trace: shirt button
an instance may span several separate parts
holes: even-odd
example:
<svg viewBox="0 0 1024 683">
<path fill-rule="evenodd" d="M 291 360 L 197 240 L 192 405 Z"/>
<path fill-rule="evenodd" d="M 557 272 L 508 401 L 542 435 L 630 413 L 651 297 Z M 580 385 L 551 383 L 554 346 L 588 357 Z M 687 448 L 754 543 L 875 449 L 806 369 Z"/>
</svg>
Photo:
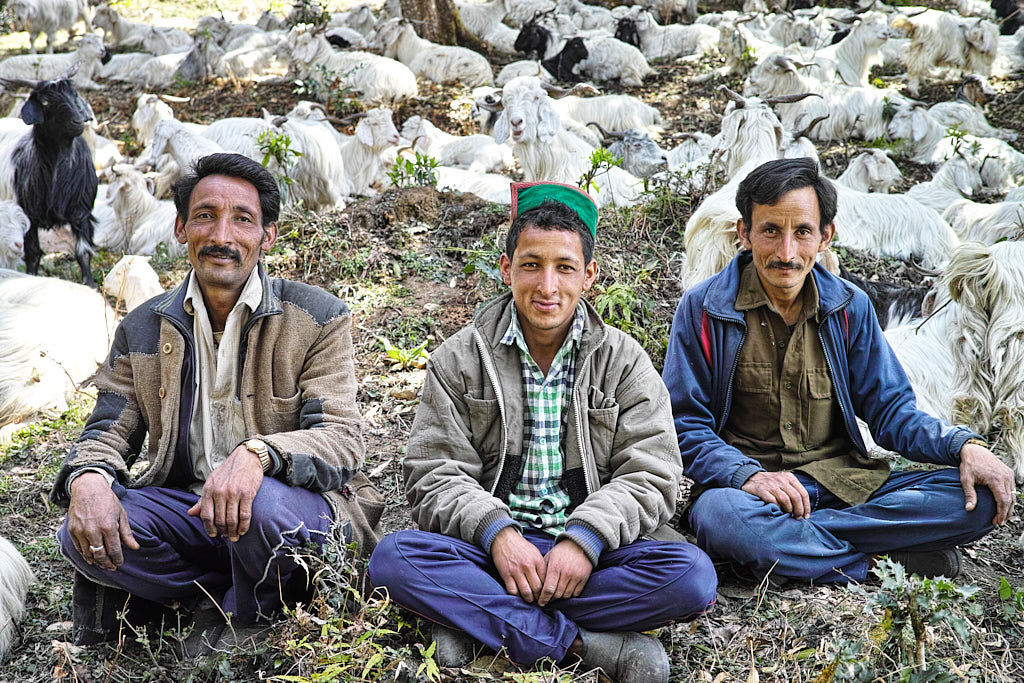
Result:
<svg viewBox="0 0 1024 683">
<path fill-rule="evenodd" d="M 166 394 L 166 391 L 164 387 L 160 387 L 158 391 L 159 398 L 161 399 L 165 398 Z"/>
<path fill-rule="evenodd" d="M 169 343 L 165 343 L 162 349 L 165 354 L 170 354 L 172 351 L 172 345 Z"/>
<path fill-rule="evenodd" d="M 781 349 L 785 348 L 786 344 L 785 342 L 781 341 L 777 343 L 777 347 L 780 349 Z"/>
<path fill-rule="evenodd" d="M 790 422 L 785 424 L 785 429 L 791 431 L 793 428 L 793 424 Z"/>
<path fill-rule="evenodd" d="M 784 388 L 787 390 L 792 390 L 793 386 L 792 382 L 787 381 L 786 383 L 785 381 Z"/>
</svg>

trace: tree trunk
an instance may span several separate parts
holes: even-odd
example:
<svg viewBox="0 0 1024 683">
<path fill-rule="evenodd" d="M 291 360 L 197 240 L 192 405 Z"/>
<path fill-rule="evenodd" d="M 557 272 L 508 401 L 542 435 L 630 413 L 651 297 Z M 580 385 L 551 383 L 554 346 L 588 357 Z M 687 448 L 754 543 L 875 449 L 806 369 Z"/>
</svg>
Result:
<svg viewBox="0 0 1024 683">
<path fill-rule="evenodd" d="M 445 45 L 458 45 L 470 48 L 483 53 L 487 52 L 486 46 L 475 36 L 466 29 L 461 20 L 453 0 L 401 0 L 401 8 L 403 17 L 412 21 L 417 34 L 434 43 Z"/>
</svg>

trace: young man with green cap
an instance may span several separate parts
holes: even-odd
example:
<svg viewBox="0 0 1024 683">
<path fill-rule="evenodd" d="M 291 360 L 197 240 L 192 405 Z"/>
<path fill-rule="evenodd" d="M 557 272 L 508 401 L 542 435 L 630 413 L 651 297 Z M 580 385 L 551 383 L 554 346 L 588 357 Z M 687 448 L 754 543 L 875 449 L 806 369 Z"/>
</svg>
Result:
<svg viewBox="0 0 1024 683">
<path fill-rule="evenodd" d="M 545 659 L 600 668 L 617 681 L 667 681 L 668 660 L 658 639 L 637 633 L 701 614 L 713 603 L 718 579 L 705 554 L 665 527 L 674 511 L 681 470 L 667 390 L 638 342 L 604 323 L 583 297 L 599 273 L 593 254 L 598 209 L 588 195 L 571 186 L 543 182 L 512 185 L 512 222 L 499 268 L 510 291 L 481 306 L 470 325 L 445 341 L 432 355 L 403 467 L 412 516 L 420 529 L 394 533 L 377 546 L 368 569 L 371 582 L 388 590 L 393 600 L 435 622 L 436 658 L 442 666 L 464 666 L 480 644 L 523 664 Z"/>
</svg>

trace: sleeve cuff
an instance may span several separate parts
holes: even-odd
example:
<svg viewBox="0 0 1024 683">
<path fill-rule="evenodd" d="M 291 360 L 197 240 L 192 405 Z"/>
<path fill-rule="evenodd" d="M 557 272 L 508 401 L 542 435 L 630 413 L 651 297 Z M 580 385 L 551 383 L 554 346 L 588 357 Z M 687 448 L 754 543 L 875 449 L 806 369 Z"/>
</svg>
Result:
<svg viewBox="0 0 1024 683">
<path fill-rule="evenodd" d="M 951 439 L 950 444 L 950 451 L 948 454 L 948 462 L 939 463 L 956 467 L 960 464 L 960 452 L 964 444 L 971 439 L 977 439 L 986 441 L 983 437 L 974 432 L 969 429 L 961 428 L 957 432 Z"/>
<path fill-rule="evenodd" d="M 730 484 L 731 488 L 740 489 L 750 477 L 764 469 L 756 463 L 750 463 L 742 466 L 736 470 L 732 477 Z"/>
<path fill-rule="evenodd" d="M 496 509 L 484 517 L 479 527 L 477 543 L 489 554 L 491 553 L 491 547 L 496 536 L 505 528 L 509 526 L 514 526 L 519 533 L 521 533 L 521 527 L 504 509 Z"/>
<path fill-rule="evenodd" d="M 101 474 L 106 480 L 109 485 L 113 485 L 115 478 L 111 472 L 102 466 L 93 465 L 91 466 L 84 466 L 75 470 L 68 475 L 65 486 L 67 496 L 70 498 L 71 494 L 71 486 L 74 480 L 86 472 L 95 472 Z"/>
<path fill-rule="evenodd" d="M 581 523 L 572 523 L 567 526 L 565 531 L 557 537 L 556 542 L 562 540 L 567 539 L 571 540 L 581 548 L 595 567 L 598 563 L 599 558 L 606 545 L 603 539 L 595 531 Z"/>
</svg>

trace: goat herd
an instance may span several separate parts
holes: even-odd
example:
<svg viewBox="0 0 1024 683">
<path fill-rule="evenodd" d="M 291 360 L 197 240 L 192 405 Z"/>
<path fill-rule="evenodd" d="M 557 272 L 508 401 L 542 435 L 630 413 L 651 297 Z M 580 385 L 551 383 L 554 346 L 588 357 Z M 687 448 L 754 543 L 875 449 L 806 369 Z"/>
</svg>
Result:
<svg viewBox="0 0 1024 683">
<path fill-rule="evenodd" d="M 103 281 L 104 290 L 134 306 L 161 289 L 144 257 L 161 246 L 177 254 L 169 187 L 194 158 L 228 149 L 268 163 L 276 174 L 289 176 L 286 203 L 315 211 L 337 207 L 388 186 L 387 169 L 415 151 L 435 158 L 437 185 L 507 204 L 509 176 L 575 183 L 591 169 L 591 154 L 604 144 L 623 161 L 596 176 L 598 205 L 625 206 L 644 201 L 652 184 L 684 195 L 714 190 L 695 208 L 685 228 L 684 289 L 722 268 L 737 250 L 735 188 L 748 171 L 771 158 L 817 155 L 816 143 L 856 139 L 873 142 L 838 178 L 837 244 L 916 263 L 936 276 L 931 291 L 912 291 L 884 283 L 857 281 L 872 296 L 885 329 L 927 410 L 986 434 L 1024 480 L 1024 155 L 1011 145 L 1018 133 L 988 124 L 983 106 L 995 93 L 987 80 L 1020 77 L 1024 63 L 1024 13 L 1013 0 L 957 0 L 957 11 L 888 6 L 878 0 L 849 8 L 807 8 L 795 0 L 767 7 L 763 0 L 746 0 L 735 10 L 699 13 L 697 0 L 658 0 L 608 9 L 576 0 L 456 1 L 463 23 L 505 65 L 496 73 L 487 57 L 466 48 L 438 45 L 419 37 L 394 0 L 327 14 L 322 3 L 303 1 L 286 18 L 244 5 L 235 21 L 207 15 L 190 26 L 132 22 L 106 4 L 91 10 L 85 0 L 9 0 L 6 11 L 15 28 L 28 31 L 32 54 L 0 58 L 0 91 L 16 99 L 0 127 L 0 408 L 0 439 L 41 412 L 67 408 L 67 398 L 106 355 L 116 315 L 94 288 L 89 258 L 96 248 L 129 254 Z M 340 133 L 321 102 L 302 102 L 284 115 L 222 119 L 203 125 L 176 120 L 168 96 L 140 93 L 132 123 L 142 153 L 130 160 L 98 132 L 86 95 L 108 81 L 128 82 L 153 93 L 185 81 L 325 78 L 341 80 L 365 106 L 350 136 Z M 743 79 L 742 93 L 719 86 L 724 111 L 719 132 L 669 131 L 658 109 L 629 94 L 597 95 L 593 84 L 644 88 L 654 60 L 711 63 L 714 56 L 722 67 L 691 80 Z M 396 127 L 389 105 L 418 98 L 423 81 L 462 84 L 480 133 L 461 137 L 438 129 L 425 110 Z M 33 275 L 45 251 L 74 252 L 86 286 L 16 272 L 20 262 Z M 888 194 L 902 176 L 892 157 L 933 168 L 934 176 L 901 194 Z M 915 99 L 922 86 L 936 80 L 961 82 L 954 100 L 928 105 Z M 82 21 L 87 29 L 69 53 L 53 54 L 55 32 Z M 267 137 L 286 138 L 297 156 L 266 158 Z M 22 591 L 29 574 L 0 566 L 8 593 Z M 22 608 L 4 594 L 0 624 Z M 874 66 L 906 75 L 886 82 L 870 76 Z M 34 54 L 38 34 L 47 35 L 48 54 Z M 658 142 L 668 132 L 682 144 L 666 150 Z M 0 654 L 12 629 L 0 629 Z M 826 264 L 846 273 L 833 253 Z"/>
</svg>

